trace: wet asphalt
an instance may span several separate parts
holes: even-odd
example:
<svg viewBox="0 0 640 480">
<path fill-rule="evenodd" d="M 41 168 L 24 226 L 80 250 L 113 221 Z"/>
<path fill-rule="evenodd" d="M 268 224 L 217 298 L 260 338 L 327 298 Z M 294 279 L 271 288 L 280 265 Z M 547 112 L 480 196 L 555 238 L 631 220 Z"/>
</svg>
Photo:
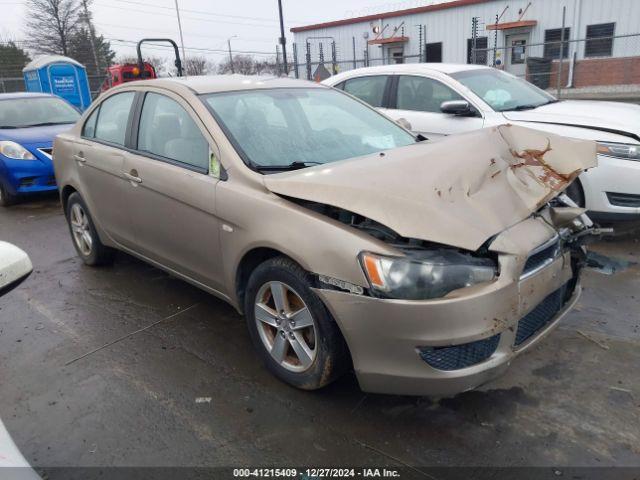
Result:
<svg viewBox="0 0 640 480">
<path fill-rule="evenodd" d="M 361 393 L 353 374 L 318 392 L 300 392 L 277 381 L 261 366 L 252 348 L 243 320 L 229 305 L 127 255 L 119 254 L 113 267 L 87 268 L 77 258 L 56 196 L 0 210 L 0 238 L 26 249 L 35 266 L 34 274 L 19 288 L 0 300 L 0 415 L 25 457 L 35 466 L 285 466 L 289 465 L 466 466 L 640 466 L 640 265 L 611 278 L 588 271 L 584 279 L 585 291 L 577 309 L 538 347 L 517 359 L 505 376 L 475 391 L 444 399 L 374 395 Z M 598 252 L 640 263 L 638 234 L 594 245 Z"/>
</svg>

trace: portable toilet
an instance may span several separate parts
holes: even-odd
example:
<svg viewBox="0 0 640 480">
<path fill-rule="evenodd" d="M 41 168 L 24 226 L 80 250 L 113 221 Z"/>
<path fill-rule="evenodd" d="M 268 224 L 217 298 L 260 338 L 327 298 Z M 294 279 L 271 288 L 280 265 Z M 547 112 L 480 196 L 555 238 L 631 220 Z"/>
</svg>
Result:
<svg viewBox="0 0 640 480">
<path fill-rule="evenodd" d="M 29 63 L 23 70 L 24 79 L 27 91 L 53 94 L 63 98 L 83 112 L 92 102 L 86 69 L 82 64 L 68 57 L 53 55 L 39 56 Z"/>
</svg>

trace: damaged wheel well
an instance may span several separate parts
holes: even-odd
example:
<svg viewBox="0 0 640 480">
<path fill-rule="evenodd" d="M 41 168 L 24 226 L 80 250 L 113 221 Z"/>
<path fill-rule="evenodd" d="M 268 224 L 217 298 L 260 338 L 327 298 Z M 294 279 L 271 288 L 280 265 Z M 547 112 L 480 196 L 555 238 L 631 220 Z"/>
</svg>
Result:
<svg viewBox="0 0 640 480">
<path fill-rule="evenodd" d="M 271 248 L 256 248 L 246 253 L 239 264 L 236 275 L 236 291 L 239 307 L 242 311 L 244 303 L 244 297 L 246 290 L 246 286 L 250 276 L 257 266 L 265 261 L 278 256 L 286 256 L 281 252 Z"/>
<path fill-rule="evenodd" d="M 566 189 L 566 193 L 579 207 L 583 208 L 586 206 L 584 188 L 579 178 L 578 178 Z"/>
</svg>

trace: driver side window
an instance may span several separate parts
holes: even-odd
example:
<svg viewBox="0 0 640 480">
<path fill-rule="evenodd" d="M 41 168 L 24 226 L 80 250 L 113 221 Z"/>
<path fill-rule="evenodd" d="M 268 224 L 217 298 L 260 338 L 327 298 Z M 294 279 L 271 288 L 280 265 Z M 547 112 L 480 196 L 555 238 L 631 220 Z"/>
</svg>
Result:
<svg viewBox="0 0 640 480">
<path fill-rule="evenodd" d="M 447 101 L 464 100 L 462 97 L 450 88 L 439 81 L 424 77 L 414 76 L 400 76 L 398 80 L 397 95 L 397 104 L 396 108 L 400 110 L 409 110 L 426 112 L 441 113 L 441 107 L 442 103 Z"/>
<path fill-rule="evenodd" d="M 209 145 L 196 123 L 182 106 L 172 99 L 156 93 L 148 93 L 145 98 L 140 121 L 137 150 L 144 152 L 205 171 L 209 169 Z"/>
</svg>

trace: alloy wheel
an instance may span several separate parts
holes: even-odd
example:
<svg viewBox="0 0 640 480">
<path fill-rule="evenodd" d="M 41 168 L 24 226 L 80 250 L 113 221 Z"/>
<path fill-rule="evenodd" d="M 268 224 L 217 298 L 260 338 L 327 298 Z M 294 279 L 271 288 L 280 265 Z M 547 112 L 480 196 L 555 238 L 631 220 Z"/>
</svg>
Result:
<svg viewBox="0 0 640 480">
<path fill-rule="evenodd" d="M 290 371 L 298 373 L 306 371 L 312 366 L 317 354 L 317 342 L 316 325 L 310 310 L 299 294 L 286 284 L 278 281 L 272 281 L 264 284 L 260 289 L 256 297 L 254 308 L 256 326 L 260 337 L 266 349 L 280 366 Z"/>
<path fill-rule="evenodd" d="M 92 250 L 93 240 L 90 228 L 88 216 L 81 205 L 76 203 L 71 207 L 70 221 L 72 233 L 76 244 L 81 253 L 85 256 L 89 256 Z"/>
</svg>

